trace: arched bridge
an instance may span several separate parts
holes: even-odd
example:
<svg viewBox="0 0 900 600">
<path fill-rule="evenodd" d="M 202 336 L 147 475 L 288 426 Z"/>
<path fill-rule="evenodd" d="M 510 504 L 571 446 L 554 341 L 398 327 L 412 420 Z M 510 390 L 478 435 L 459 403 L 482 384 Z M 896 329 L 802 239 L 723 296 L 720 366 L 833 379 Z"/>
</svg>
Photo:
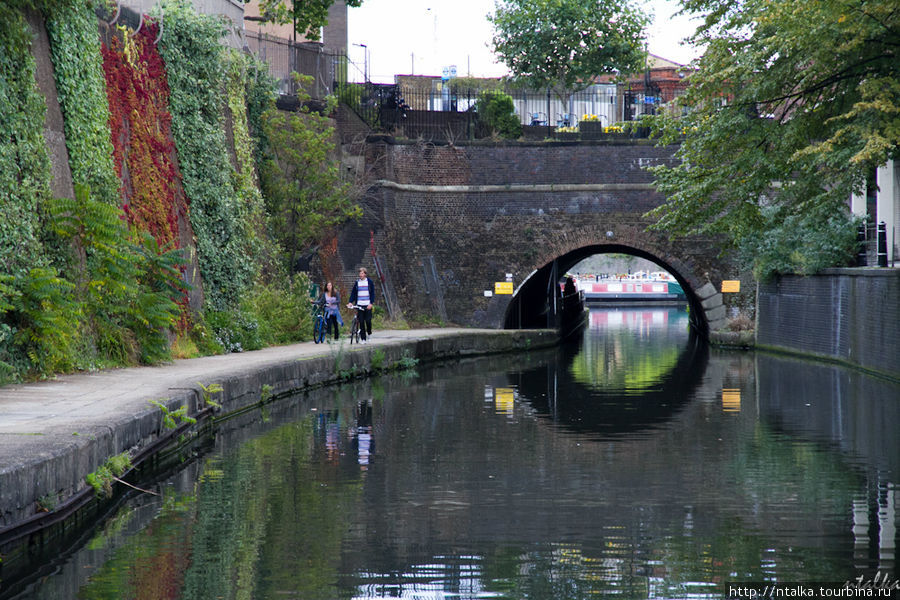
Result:
<svg viewBox="0 0 900 600">
<path fill-rule="evenodd" d="M 332 265 L 329 271 L 343 270 L 342 285 L 349 286 L 358 264 L 373 266 L 372 249 L 376 252 L 391 297 L 403 312 L 466 325 L 486 327 L 545 327 L 549 282 L 585 257 L 596 253 L 617 252 L 648 258 L 675 275 L 687 294 L 698 330 L 716 329 L 725 322 L 726 308 L 718 291 L 722 279 L 740 279 L 735 266 L 719 256 L 720 248 L 710 239 L 693 238 L 670 241 L 665 234 L 648 231 L 644 213 L 663 202 L 646 167 L 671 161 L 676 147 L 658 147 L 645 140 L 584 142 L 429 144 L 397 141 L 389 137 L 370 137 L 366 145 L 365 164 L 372 185 L 365 196 L 363 220 L 345 227 L 338 237 L 338 265 Z M 486 295 L 499 282 L 510 276 L 514 285 L 514 295 Z"/>
</svg>

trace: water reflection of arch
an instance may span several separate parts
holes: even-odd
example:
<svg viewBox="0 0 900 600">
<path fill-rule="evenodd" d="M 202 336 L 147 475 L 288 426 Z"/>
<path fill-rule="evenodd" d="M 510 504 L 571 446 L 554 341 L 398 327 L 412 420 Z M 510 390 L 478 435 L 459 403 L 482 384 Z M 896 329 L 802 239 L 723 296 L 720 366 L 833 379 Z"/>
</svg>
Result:
<svg viewBox="0 0 900 600">
<path fill-rule="evenodd" d="M 690 311 L 692 327 L 702 335 L 706 335 L 708 328 L 708 320 L 706 312 L 696 291 L 700 286 L 700 279 L 686 264 L 674 257 L 660 251 L 648 251 L 635 246 L 610 243 L 601 243 L 582 246 L 554 258 L 530 274 L 515 291 L 506 311 L 503 327 L 508 329 L 547 327 L 548 289 L 556 289 L 547 282 L 555 276 L 561 276 L 568 270 L 586 258 L 598 254 L 620 253 L 646 259 L 658 265 L 664 270 L 672 274 L 685 292 Z"/>
<path fill-rule="evenodd" d="M 537 415 L 551 420 L 558 425 L 572 432 L 614 437 L 658 427 L 671 420 L 693 397 L 693 392 L 700 386 L 709 358 L 709 349 L 705 341 L 692 330 L 673 367 L 649 387 L 642 389 L 620 389 L 620 393 L 600 392 L 575 378 L 570 368 L 582 345 L 577 343 L 563 345 L 557 351 L 559 361 L 509 375 L 511 385 L 518 389 L 519 397 L 530 404 Z"/>
</svg>

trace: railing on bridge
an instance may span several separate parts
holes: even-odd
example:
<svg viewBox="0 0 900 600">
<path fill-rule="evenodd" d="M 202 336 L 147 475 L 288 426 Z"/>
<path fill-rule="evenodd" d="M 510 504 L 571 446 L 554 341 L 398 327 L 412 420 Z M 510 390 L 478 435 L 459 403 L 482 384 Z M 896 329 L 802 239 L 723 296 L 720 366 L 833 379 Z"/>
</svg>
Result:
<svg viewBox="0 0 900 600">
<path fill-rule="evenodd" d="M 306 90 L 317 101 L 332 94 L 354 111 L 374 130 L 414 139 L 472 139 L 492 136 L 492 132 L 478 121 L 476 109 L 477 99 L 481 90 L 431 78 L 423 78 L 412 84 L 380 84 L 352 81 L 364 79 L 364 71 L 344 54 L 331 51 L 316 43 L 299 43 L 262 33 L 248 31 L 244 33 L 245 47 L 266 64 L 282 96 L 295 96 L 298 90 L 292 74 L 296 72 L 313 77 L 313 85 Z M 569 97 L 565 103 L 547 90 L 539 91 L 509 87 L 499 90 L 510 95 L 525 138 L 596 139 L 621 134 L 619 125 L 664 110 L 673 98 L 629 91 L 613 84 L 596 84 Z M 626 137 L 646 137 L 647 130 L 631 130 Z"/>
<path fill-rule="evenodd" d="M 878 223 L 865 221 L 859 225 L 857 237 L 859 247 L 856 262 L 856 266 L 869 266 L 888 267 L 887 231 L 886 223 L 882 221 Z"/>
<path fill-rule="evenodd" d="M 493 132 L 478 120 L 477 105 L 479 90 L 446 85 L 428 90 L 413 90 L 401 84 L 336 83 L 335 87 L 339 99 L 354 111 L 374 130 L 414 139 L 468 139 L 490 137 Z M 617 92 L 614 86 L 594 86 L 594 88 L 572 95 L 568 103 L 568 110 L 562 113 L 562 102 L 551 97 L 549 109 L 554 121 L 547 121 L 547 93 L 513 90 L 509 92 L 526 138 L 599 139 L 606 137 L 647 137 L 647 129 L 623 130 L 622 123 L 664 110 L 665 105 L 656 97 Z"/>
</svg>

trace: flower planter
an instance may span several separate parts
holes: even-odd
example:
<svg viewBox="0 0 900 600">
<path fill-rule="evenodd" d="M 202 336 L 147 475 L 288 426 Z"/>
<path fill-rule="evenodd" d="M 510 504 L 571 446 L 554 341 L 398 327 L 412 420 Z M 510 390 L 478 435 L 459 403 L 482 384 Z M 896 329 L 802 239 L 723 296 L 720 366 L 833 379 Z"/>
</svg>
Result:
<svg viewBox="0 0 900 600">
<path fill-rule="evenodd" d="M 578 132 L 556 132 L 555 136 L 558 141 L 576 141 L 580 140 Z"/>
<path fill-rule="evenodd" d="M 580 122 L 579 127 L 583 139 L 599 139 L 603 134 L 603 126 L 601 121 L 597 120 L 598 121 L 584 121 Z"/>
</svg>

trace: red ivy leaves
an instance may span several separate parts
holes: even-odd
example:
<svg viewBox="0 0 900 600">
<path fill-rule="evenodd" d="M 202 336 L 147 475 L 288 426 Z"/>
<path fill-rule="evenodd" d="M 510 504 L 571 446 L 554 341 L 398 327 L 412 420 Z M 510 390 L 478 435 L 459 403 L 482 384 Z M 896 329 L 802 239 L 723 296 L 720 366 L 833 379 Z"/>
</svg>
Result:
<svg viewBox="0 0 900 600">
<path fill-rule="evenodd" d="M 178 219 L 187 220 L 187 200 L 181 185 L 171 133 L 171 116 L 169 112 L 169 91 L 164 64 L 154 42 L 158 32 L 158 24 L 146 22 L 139 33 L 128 37 L 127 43 L 114 36 L 109 47 L 104 44 L 102 50 L 108 97 L 115 166 L 122 183 L 123 206 L 129 223 L 151 233 L 161 247 L 179 247 Z"/>
<path fill-rule="evenodd" d="M 129 224 L 154 236 L 160 248 L 178 248 L 189 242 L 190 234 L 187 198 L 182 187 L 171 130 L 171 115 L 169 111 L 169 90 L 164 63 L 154 43 L 159 31 L 158 24 L 146 21 L 137 36 L 129 33 L 125 41 L 114 36 L 109 46 L 103 45 L 102 51 L 108 101 L 110 110 L 110 127 L 114 149 L 114 163 L 120 180 L 124 212 Z M 178 301 L 182 309 L 177 329 L 184 332 L 188 329 L 189 314 L 187 292 Z M 183 232 L 179 237 L 179 222 Z"/>
</svg>

